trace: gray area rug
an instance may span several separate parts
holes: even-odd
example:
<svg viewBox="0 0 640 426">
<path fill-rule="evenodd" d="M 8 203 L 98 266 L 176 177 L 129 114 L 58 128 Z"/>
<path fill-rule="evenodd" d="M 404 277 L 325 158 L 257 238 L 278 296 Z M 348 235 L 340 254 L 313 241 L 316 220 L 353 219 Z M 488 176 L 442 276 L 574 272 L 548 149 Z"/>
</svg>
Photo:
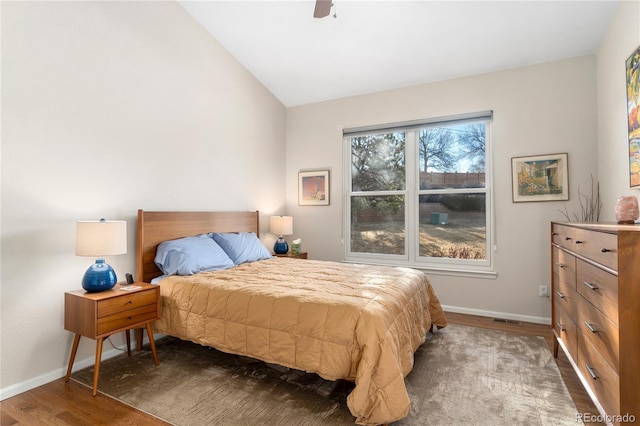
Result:
<svg viewBox="0 0 640 426">
<path fill-rule="evenodd" d="M 352 425 L 355 420 L 346 406 L 346 397 L 354 385 L 345 381 L 326 381 L 315 375 L 268 365 L 254 360 L 224 353 L 167 336 L 156 343 L 161 366 L 155 367 L 149 351 L 138 352 L 129 357 L 122 355 L 103 361 L 98 391 L 176 425 L 192 426 L 205 425 Z M 393 425 L 576 425 L 576 410 L 544 338 L 458 325 L 451 325 L 428 336 L 428 341 L 416 351 L 414 368 L 405 380 L 412 404 L 409 416 Z M 93 367 L 73 373 L 72 379 L 91 387 Z"/>
</svg>

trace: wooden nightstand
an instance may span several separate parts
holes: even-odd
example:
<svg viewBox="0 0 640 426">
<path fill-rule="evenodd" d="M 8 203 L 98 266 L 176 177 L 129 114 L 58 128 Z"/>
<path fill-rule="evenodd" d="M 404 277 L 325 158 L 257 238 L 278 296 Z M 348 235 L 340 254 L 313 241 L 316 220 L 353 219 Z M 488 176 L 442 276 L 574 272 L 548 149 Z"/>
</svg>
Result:
<svg viewBox="0 0 640 426">
<path fill-rule="evenodd" d="M 275 256 L 280 257 L 285 257 L 301 259 L 308 259 L 308 253 L 306 252 L 301 252 L 297 254 L 294 254 L 290 252 L 289 252 L 285 254 L 275 254 Z"/>
<path fill-rule="evenodd" d="M 138 327 L 146 327 L 152 352 L 156 367 L 159 363 L 150 323 L 160 318 L 160 286 L 137 282 L 131 286 L 142 288 L 134 290 L 121 290 L 127 286 L 116 285 L 113 289 L 94 293 L 89 293 L 82 290 L 78 290 L 65 293 L 65 329 L 75 334 L 65 381 L 69 381 L 81 335 L 96 340 L 96 348 L 93 387 L 93 396 L 97 395 L 97 389 L 103 343 L 104 339 L 113 334 L 126 331 L 127 351 L 130 356 L 130 329 Z"/>
</svg>

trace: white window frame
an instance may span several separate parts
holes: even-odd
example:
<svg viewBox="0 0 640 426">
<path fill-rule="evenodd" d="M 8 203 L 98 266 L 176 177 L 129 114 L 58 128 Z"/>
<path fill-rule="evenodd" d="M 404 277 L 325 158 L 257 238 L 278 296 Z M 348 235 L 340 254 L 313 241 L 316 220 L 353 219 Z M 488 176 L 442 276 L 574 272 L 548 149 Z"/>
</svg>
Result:
<svg viewBox="0 0 640 426">
<path fill-rule="evenodd" d="M 492 111 L 456 116 L 356 128 L 343 130 L 344 163 L 343 168 L 344 183 L 343 212 L 343 234 L 344 262 L 350 262 L 413 267 L 438 274 L 493 278 L 497 276 L 493 264 L 494 258 L 493 253 L 496 249 L 493 194 L 492 142 L 491 137 Z M 451 259 L 419 256 L 419 196 L 423 194 L 446 193 L 484 193 L 486 197 L 486 260 Z M 420 190 L 419 159 L 417 135 L 419 129 L 483 121 L 485 125 L 485 187 L 472 189 Z M 351 198 L 360 195 L 366 196 L 385 195 L 403 195 L 405 199 L 405 249 L 403 255 L 395 255 L 352 252 L 350 235 L 351 223 Z M 390 191 L 376 191 L 356 192 L 352 191 L 351 174 L 351 137 L 369 134 L 391 133 L 395 131 L 405 131 L 405 162 L 406 186 L 404 190 Z"/>
</svg>

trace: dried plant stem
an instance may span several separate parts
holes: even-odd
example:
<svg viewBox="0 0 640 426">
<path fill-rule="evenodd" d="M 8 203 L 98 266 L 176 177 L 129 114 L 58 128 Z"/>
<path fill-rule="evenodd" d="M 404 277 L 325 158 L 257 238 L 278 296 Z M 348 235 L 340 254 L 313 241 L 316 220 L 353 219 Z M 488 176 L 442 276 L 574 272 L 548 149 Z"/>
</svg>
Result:
<svg viewBox="0 0 640 426">
<path fill-rule="evenodd" d="M 599 182 L 596 183 L 594 189 L 594 183 L 593 176 L 591 176 L 591 194 L 583 194 L 580 190 L 580 186 L 578 189 L 578 195 L 580 206 L 580 210 L 581 216 L 579 217 L 574 212 L 573 216 L 576 221 L 589 222 L 599 222 L 602 206 L 599 188 Z M 564 210 L 558 210 L 563 214 L 567 221 L 571 221 L 571 218 L 567 210 L 566 203 L 564 206 Z"/>
</svg>

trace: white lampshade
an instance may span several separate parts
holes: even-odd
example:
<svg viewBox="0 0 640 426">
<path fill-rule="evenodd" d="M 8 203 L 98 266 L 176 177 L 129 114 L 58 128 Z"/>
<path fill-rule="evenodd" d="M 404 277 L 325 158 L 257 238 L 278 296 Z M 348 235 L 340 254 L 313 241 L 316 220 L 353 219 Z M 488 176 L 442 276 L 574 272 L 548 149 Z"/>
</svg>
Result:
<svg viewBox="0 0 640 426">
<path fill-rule="evenodd" d="M 77 221 L 76 248 L 76 255 L 80 256 L 103 257 L 101 256 L 127 254 L 127 232 L 126 221 L 109 221 L 102 219 L 99 221 Z"/>
<path fill-rule="evenodd" d="M 291 235 L 293 232 L 293 220 L 291 216 L 270 216 L 270 229 L 271 233 L 278 235 Z"/>
</svg>

